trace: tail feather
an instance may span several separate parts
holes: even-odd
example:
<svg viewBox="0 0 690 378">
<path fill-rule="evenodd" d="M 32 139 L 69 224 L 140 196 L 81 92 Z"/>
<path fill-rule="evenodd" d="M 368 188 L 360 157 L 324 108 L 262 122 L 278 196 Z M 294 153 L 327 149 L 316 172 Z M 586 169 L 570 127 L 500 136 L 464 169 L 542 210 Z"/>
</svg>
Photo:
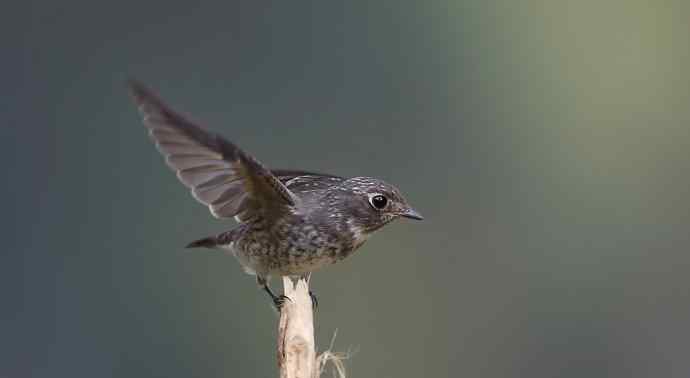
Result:
<svg viewBox="0 0 690 378">
<path fill-rule="evenodd" d="M 218 244 L 218 238 L 215 236 L 211 236 L 205 238 L 194 241 L 190 243 L 185 247 L 187 248 L 215 248 Z"/>
<path fill-rule="evenodd" d="M 232 230 L 224 232 L 215 236 L 211 236 L 194 241 L 188 244 L 185 248 L 214 248 L 226 246 L 233 242 L 236 238 L 241 229 L 239 227 Z"/>
</svg>

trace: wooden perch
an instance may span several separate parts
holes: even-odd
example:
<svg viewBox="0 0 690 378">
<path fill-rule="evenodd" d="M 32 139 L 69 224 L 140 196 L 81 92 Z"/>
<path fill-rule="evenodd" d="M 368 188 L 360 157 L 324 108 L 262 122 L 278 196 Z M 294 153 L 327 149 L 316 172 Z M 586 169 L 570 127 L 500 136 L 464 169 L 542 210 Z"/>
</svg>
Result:
<svg viewBox="0 0 690 378">
<path fill-rule="evenodd" d="M 308 283 L 303 279 L 299 279 L 296 284 L 288 277 L 283 277 L 284 293 L 289 299 L 284 302 L 281 310 L 278 334 L 278 364 L 280 371 L 280 378 L 310 378 L 319 377 L 315 374 L 316 360 L 313 320 L 312 300 L 309 294 Z"/>
<path fill-rule="evenodd" d="M 283 277 L 284 293 L 290 300 L 285 301 L 281 310 L 278 331 L 278 348 L 277 353 L 280 378 L 319 378 L 327 362 L 332 362 L 336 371 L 341 378 L 346 378 L 342 361 L 346 356 L 335 354 L 328 350 L 317 357 L 315 345 L 312 302 L 309 292 L 308 280 L 300 278 L 296 283 L 288 277 Z"/>
</svg>

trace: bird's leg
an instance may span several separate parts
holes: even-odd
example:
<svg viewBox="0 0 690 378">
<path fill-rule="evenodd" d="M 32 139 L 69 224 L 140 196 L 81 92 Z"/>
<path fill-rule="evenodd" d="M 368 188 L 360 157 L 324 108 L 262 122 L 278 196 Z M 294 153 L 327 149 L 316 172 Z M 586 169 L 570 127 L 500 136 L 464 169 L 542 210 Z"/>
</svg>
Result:
<svg viewBox="0 0 690 378">
<path fill-rule="evenodd" d="M 310 290 L 309 293 L 312 303 L 312 307 L 315 311 L 318 307 L 318 300 L 314 292 Z M 307 273 L 302 275 L 301 274 L 300 278 L 303 279 L 309 284 L 311 273 Z"/>
<path fill-rule="evenodd" d="M 310 290 L 309 293 L 312 303 L 312 307 L 315 311 L 318 307 L 318 301 L 316 296 L 313 291 Z"/>
<path fill-rule="evenodd" d="M 262 287 L 265 292 L 270 296 L 273 303 L 276 309 L 280 312 L 282 306 L 286 300 L 290 300 L 290 298 L 284 295 L 277 295 L 269 288 L 268 281 L 265 277 L 257 275 L 257 281 L 258 285 Z"/>
<path fill-rule="evenodd" d="M 272 292 L 268 285 L 264 285 L 266 286 L 263 286 L 264 290 L 268 293 L 271 298 L 276 309 L 280 312 L 282 307 L 284 304 L 286 300 L 290 300 L 290 298 L 284 295 L 277 295 Z"/>
</svg>

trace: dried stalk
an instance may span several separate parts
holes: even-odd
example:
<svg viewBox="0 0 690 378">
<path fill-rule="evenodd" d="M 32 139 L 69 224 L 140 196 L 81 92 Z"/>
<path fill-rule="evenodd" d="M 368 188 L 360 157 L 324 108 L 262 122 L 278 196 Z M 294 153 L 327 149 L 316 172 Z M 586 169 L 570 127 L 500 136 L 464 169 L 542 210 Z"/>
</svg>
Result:
<svg viewBox="0 0 690 378">
<path fill-rule="evenodd" d="M 314 334 L 312 301 L 309 292 L 308 280 L 300 279 L 296 282 L 287 277 L 283 277 L 284 293 L 291 300 L 286 300 L 281 311 L 278 330 L 278 349 L 277 353 L 280 378 L 319 378 L 329 360 L 334 366 L 334 372 L 341 378 L 346 378 L 342 361 L 348 356 L 330 352 L 330 348 L 317 357 L 316 352 Z"/>
</svg>

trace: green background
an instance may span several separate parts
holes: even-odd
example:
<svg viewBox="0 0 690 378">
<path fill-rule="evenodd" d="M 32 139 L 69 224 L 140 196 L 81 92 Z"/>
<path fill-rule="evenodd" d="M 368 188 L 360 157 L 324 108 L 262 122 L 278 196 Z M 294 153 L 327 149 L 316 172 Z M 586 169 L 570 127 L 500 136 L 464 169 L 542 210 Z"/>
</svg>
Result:
<svg viewBox="0 0 690 378">
<path fill-rule="evenodd" d="M 0 263 L 0 377 L 275 377 L 275 317 L 267 299 L 230 256 L 211 251 L 185 251 L 187 242 L 234 227 L 233 221 L 216 221 L 180 185 L 152 146 L 122 84 L 126 77 L 135 76 L 158 90 L 169 103 L 236 142 L 269 166 L 379 177 L 397 185 L 427 220 L 397 222 L 376 235 L 355 256 L 312 277 L 321 304 L 317 316 L 317 343 L 324 350 L 337 328 L 336 351 L 356 350 L 348 365 L 351 377 L 687 377 L 690 373 L 690 77 L 689 8 L 687 1 L 476 1 L 411 2 L 254 1 L 196 4 L 189 2 L 17 2 L 3 7 L 2 101 L 3 251 Z"/>
</svg>

